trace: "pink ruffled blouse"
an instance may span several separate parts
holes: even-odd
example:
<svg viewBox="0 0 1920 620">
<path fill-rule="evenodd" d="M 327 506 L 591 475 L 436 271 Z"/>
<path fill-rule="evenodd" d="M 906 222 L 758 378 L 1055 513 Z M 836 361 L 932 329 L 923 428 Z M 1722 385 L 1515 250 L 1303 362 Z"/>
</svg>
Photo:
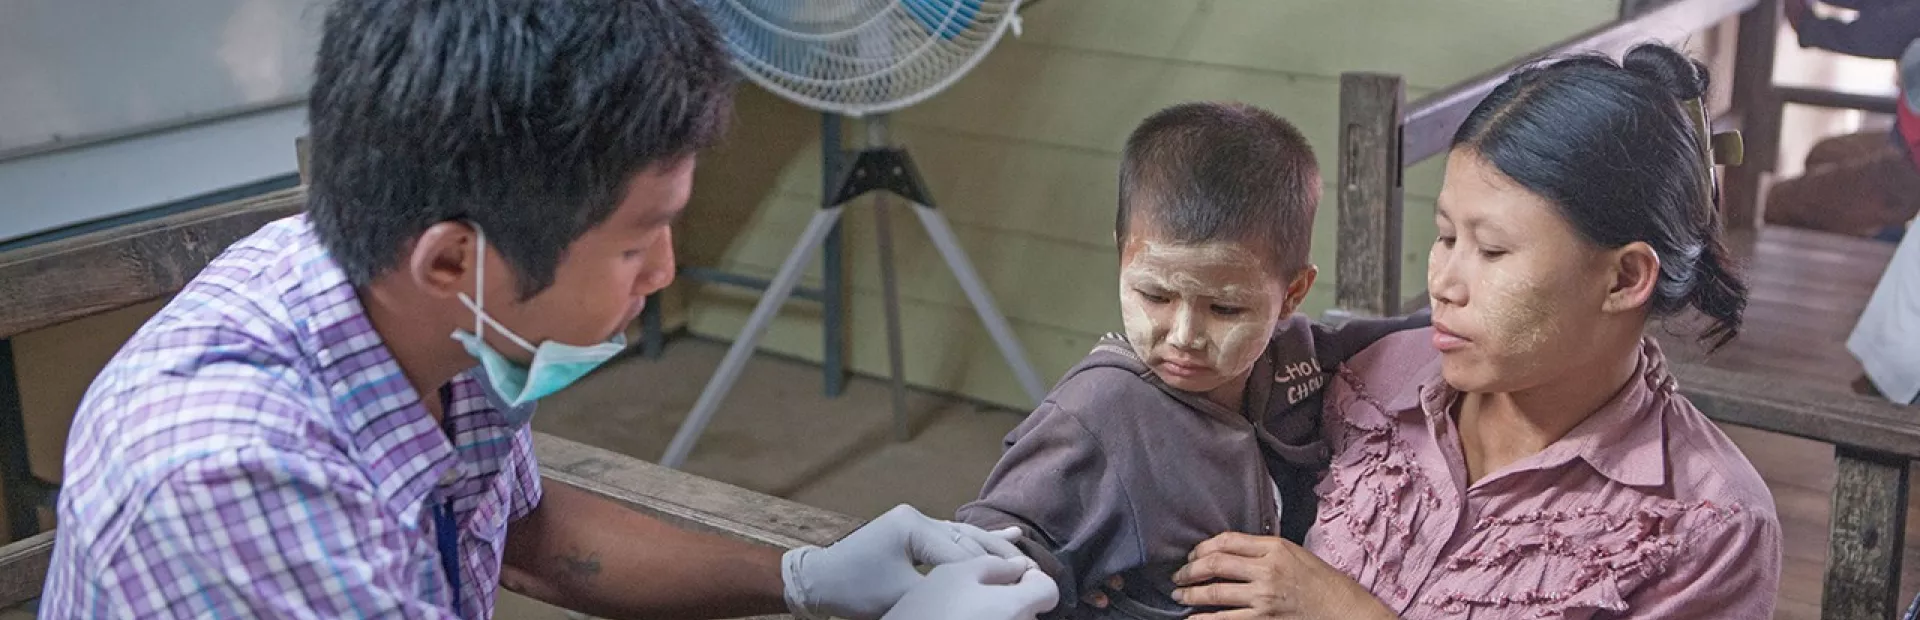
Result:
<svg viewBox="0 0 1920 620">
<path fill-rule="evenodd" d="M 1770 490 L 1732 442 L 1676 391 L 1659 347 L 1648 339 L 1633 379 L 1613 400 L 1554 444 L 1471 485 L 1451 407 L 1460 394 L 1441 380 L 1439 355 L 1430 345 L 1431 329 L 1391 335 L 1341 366 L 1326 395 L 1326 429 L 1334 454 L 1331 470 L 1316 489 L 1322 502 L 1307 548 L 1363 585 L 1404 618 L 1771 618 L 1781 568 L 1781 533 Z"/>
</svg>

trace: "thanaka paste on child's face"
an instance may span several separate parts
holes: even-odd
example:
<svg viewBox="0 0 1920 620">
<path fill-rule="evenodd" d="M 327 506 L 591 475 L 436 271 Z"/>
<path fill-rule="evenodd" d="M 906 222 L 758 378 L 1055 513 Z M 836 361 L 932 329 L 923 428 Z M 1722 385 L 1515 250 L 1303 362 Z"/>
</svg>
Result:
<svg viewBox="0 0 1920 620">
<path fill-rule="evenodd" d="M 1207 392 L 1244 377 L 1263 352 L 1285 308 L 1285 279 L 1273 271 L 1265 260 L 1242 243 L 1173 244 L 1156 241 L 1151 234 L 1137 234 L 1124 241 L 1120 278 L 1121 306 L 1127 337 L 1138 355 L 1169 385 L 1186 391 Z"/>
</svg>

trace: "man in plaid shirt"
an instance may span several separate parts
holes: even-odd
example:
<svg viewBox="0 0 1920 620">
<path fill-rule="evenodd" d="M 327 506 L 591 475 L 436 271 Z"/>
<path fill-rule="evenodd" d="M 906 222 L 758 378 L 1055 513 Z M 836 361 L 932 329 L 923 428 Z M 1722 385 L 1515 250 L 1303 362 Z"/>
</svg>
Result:
<svg viewBox="0 0 1920 620">
<path fill-rule="evenodd" d="M 574 488 L 541 484 L 527 423 L 536 400 L 576 380 L 625 346 L 618 333 L 674 274 L 670 225 L 688 200 L 696 152 L 723 134 L 733 81 L 720 37 L 690 0 L 336 0 L 326 21 L 310 103 L 312 180 L 307 213 L 271 224 L 228 249 L 132 338 L 90 387 L 68 445 L 57 542 L 40 610 L 46 618 L 490 618 L 498 586 L 601 616 L 728 617 L 789 611 L 806 618 L 1018 618 L 1051 608 L 1056 588 L 1007 542 L 1008 532 L 991 533 L 897 508 L 831 546 L 780 550 L 680 530 Z M 941 565 L 923 577 L 916 564 Z"/>
</svg>

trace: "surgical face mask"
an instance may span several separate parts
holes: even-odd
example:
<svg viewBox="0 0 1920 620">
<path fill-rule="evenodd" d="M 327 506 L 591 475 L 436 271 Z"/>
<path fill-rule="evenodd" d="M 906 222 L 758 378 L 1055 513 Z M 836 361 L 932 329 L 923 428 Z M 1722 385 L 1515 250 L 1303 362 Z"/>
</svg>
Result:
<svg viewBox="0 0 1920 620">
<path fill-rule="evenodd" d="M 484 311 L 485 232 L 478 230 L 476 281 L 476 292 L 474 298 L 460 292 L 459 299 L 476 315 L 473 331 L 455 330 L 451 336 L 480 361 L 491 399 L 511 424 L 518 426 L 528 422 L 534 410 L 533 403 L 575 382 L 623 350 L 627 344 L 623 333 L 606 342 L 584 347 L 548 340 L 536 346 L 494 320 Z M 533 354 L 532 362 L 524 368 L 486 344 L 484 336 L 489 327 L 516 345 Z"/>
</svg>

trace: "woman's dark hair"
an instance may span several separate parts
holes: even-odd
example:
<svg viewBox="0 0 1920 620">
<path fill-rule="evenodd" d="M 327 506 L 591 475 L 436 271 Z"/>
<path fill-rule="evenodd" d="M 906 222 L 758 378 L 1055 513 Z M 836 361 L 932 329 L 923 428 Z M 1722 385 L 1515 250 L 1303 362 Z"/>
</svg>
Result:
<svg viewBox="0 0 1920 620">
<path fill-rule="evenodd" d="M 1681 102 L 1702 97 L 1708 86 L 1707 68 L 1667 46 L 1645 43 L 1628 51 L 1621 63 L 1599 56 L 1574 57 L 1522 69 L 1490 93 L 1469 115 L 1452 140 L 1452 149 L 1477 154 L 1523 187 L 1552 202 L 1580 234 L 1603 247 L 1616 248 L 1638 241 L 1650 244 L 1660 259 L 1660 272 L 1650 305 L 1653 316 L 1670 316 L 1691 307 L 1713 321 L 1701 338 L 1716 349 L 1739 334 L 1748 288 L 1734 272 L 1723 242 L 1717 197 L 1710 181 L 1711 163 Z"/>
</svg>

